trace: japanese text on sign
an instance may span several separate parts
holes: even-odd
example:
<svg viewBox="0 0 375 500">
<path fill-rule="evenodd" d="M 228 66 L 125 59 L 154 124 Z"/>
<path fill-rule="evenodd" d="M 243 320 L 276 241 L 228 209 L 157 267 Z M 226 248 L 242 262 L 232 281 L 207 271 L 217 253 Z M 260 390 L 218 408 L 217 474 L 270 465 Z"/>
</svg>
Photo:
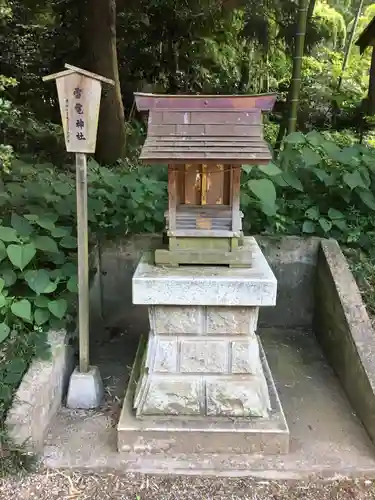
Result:
<svg viewBox="0 0 375 500">
<path fill-rule="evenodd" d="M 81 141 L 86 141 L 86 138 L 82 130 L 83 129 L 85 124 L 83 119 L 81 117 L 77 117 L 75 124 L 76 124 L 76 138 Z M 80 88 L 76 87 L 73 92 L 73 96 L 77 101 L 81 99 L 83 92 L 84 91 Z M 79 115 L 83 115 L 84 111 L 82 103 L 78 102 L 76 102 L 74 108 L 78 116 Z"/>
</svg>

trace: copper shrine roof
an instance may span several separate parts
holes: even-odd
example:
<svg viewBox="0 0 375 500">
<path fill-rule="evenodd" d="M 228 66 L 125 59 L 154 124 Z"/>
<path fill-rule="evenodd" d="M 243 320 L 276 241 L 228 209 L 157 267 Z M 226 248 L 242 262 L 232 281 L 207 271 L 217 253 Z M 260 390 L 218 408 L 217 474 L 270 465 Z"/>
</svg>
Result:
<svg viewBox="0 0 375 500">
<path fill-rule="evenodd" d="M 276 99 L 276 94 L 267 94 L 251 96 L 195 95 L 163 95 L 135 93 L 137 108 L 141 111 L 149 111 L 147 137 L 141 152 L 140 159 L 144 161 L 166 161 L 178 163 L 188 161 L 205 161 L 209 160 L 242 163 L 267 163 L 272 158 L 267 144 L 263 138 L 262 111 L 270 111 Z"/>
</svg>

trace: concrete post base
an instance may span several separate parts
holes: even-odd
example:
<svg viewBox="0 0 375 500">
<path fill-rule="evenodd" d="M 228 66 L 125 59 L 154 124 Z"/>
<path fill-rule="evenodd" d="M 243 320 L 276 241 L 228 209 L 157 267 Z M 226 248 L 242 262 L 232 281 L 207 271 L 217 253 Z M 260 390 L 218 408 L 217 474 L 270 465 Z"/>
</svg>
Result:
<svg viewBox="0 0 375 500">
<path fill-rule="evenodd" d="M 91 366 L 87 373 L 81 373 L 78 368 L 75 369 L 70 379 L 67 397 L 67 407 L 73 409 L 93 409 L 99 407 L 102 401 L 104 393 L 103 385 L 99 370 L 96 366 Z"/>
</svg>

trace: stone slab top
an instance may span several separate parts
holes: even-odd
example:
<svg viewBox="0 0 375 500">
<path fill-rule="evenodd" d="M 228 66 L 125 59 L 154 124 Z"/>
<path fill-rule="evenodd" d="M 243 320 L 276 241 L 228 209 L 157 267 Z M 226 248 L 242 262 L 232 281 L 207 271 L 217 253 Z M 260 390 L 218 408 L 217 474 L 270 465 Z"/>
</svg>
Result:
<svg viewBox="0 0 375 500">
<path fill-rule="evenodd" d="M 271 306 L 276 304 L 277 281 L 268 263 L 254 237 L 245 237 L 244 244 L 252 255 L 252 266 L 248 268 L 232 268 L 221 266 L 183 266 L 175 268 L 156 266 L 153 262 L 153 256 L 151 252 L 144 254 L 139 263 L 134 274 L 132 283 L 134 304 L 155 305 L 172 305 L 235 306 Z"/>
</svg>

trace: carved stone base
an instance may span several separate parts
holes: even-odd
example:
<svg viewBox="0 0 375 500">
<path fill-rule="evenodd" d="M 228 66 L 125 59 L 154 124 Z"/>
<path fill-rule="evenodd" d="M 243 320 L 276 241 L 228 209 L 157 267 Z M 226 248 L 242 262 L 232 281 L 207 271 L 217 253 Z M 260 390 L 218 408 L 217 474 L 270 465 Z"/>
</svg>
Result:
<svg viewBox="0 0 375 500">
<path fill-rule="evenodd" d="M 140 347 L 134 364 L 132 373 L 127 390 L 118 426 L 118 451 L 123 453 L 136 454 L 140 456 L 152 453 L 155 460 L 159 460 L 163 465 L 166 453 L 169 457 L 181 454 L 187 459 L 196 454 L 225 454 L 237 455 L 261 453 L 266 454 L 276 454 L 289 453 L 289 431 L 269 368 L 262 348 L 260 343 L 260 359 L 270 398 L 270 409 L 267 418 L 244 418 L 201 416 L 196 417 L 190 416 L 181 417 L 160 415 L 136 417 L 133 410 L 134 393 L 136 389 L 142 358 L 145 346 L 141 339 Z"/>
<path fill-rule="evenodd" d="M 252 417 L 267 417 L 270 407 L 269 396 L 260 358 L 258 339 L 254 332 L 259 308 L 192 307 L 178 308 L 162 306 L 150 308 L 151 324 L 155 329 L 151 331 L 142 365 L 134 403 L 138 416 L 147 415 L 156 415 Z M 177 329 L 172 332 L 174 325 Z"/>
</svg>

